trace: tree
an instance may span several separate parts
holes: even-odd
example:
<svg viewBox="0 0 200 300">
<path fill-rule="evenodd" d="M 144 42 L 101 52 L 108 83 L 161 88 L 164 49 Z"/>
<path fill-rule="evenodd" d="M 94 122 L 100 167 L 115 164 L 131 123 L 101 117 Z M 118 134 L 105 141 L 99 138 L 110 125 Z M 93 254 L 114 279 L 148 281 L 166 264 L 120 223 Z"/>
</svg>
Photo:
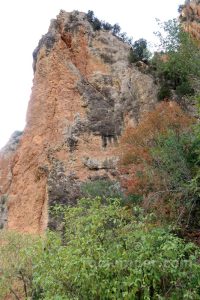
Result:
<svg viewBox="0 0 200 300">
<path fill-rule="evenodd" d="M 49 232 L 44 236 L 39 238 L 6 232 L 0 234 L 0 260 L 1 264 L 0 293 L 1 300 L 11 292 L 16 299 L 49 300 L 86 299 L 128 299 L 142 300 L 147 299 L 200 299 L 200 287 L 199 278 L 200 266 L 198 262 L 200 251 L 194 244 L 186 243 L 181 239 L 171 233 L 169 228 L 158 228 L 152 215 L 147 216 L 141 208 L 137 207 L 130 208 L 122 207 L 118 199 L 96 199 L 83 199 L 79 201 L 76 207 L 55 207 L 55 213 L 63 215 L 63 232 L 61 236 L 57 233 Z"/>
<path fill-rule="evenodd" d="M 121 26 L 120 28 L 119 23 L 118 25 L 117 23 L 113 25 L 113 27 L 112 31 L 113 35 L 117 35 L 116 36 L 120 33 L 121 30 Z"/>
<path fill-rule="evenodd" d="M 35 237 L 27 235 L 23 235 L 18 233 L 12 232 L 8 232 L 1 230 L 0 235 L 0 274 L 1 272 L 0 281 L 0 299 L 4 299 L 7 295 L 15 297 L 11 299 L 33 299 L 36 292 L 33 286 L 33 270 L 35 262 L 36 257 L 40 256 L 43 251 L 43 241 L 39 237 Z"/>
<path fill-rule="evenodd" d="M 95 17 L 92 24 L 94 30 L 97 31 L 95 30 L 100 30 L 102 26 L 101 21 L 97 18 Z"/>
<path fill-rule="evenodd" d="M 181 25 L 178 21 L 174 19 L 163 23 L 159 23 L 161 31 L 156 33 L 156 34 L 160 41 L 159 49 L 161 52 L 159 53 L 157 52 L 152 60 L 152 64 L 156 67 L 156 76 L 160 79 L 161 85 L 168 85 L 169 88 L 174 90 L 180 96 L 188 95 L 192 95 L 195 91 L 193 87 L 193 81 L 200 79 L 200 51 L 194 39 L 188 33 L 184 31 Z"/>
<path fill-rule="evenodd" d="M 191 207 L 196 196 L 193 192 L 192 194 L 188 186 L 193 177 L 193 169 L 194 163 L 191 162 L 193 142 L 195 137 L 192 127 L 194 120 L 181 110 L 179 106 L 175 103 L 162 102 L 157 106 L 155 110 L 146 114 L 137 127 L 126 129 L 121 139 L 120 148 L 122 152 L 121 161 L 121 169 L 124 175 L 122 178 L 122 183 L 128 194 L 133 195 L 139 195 L 143 197 L 142 205 L 149 211 L 154 211 L 159 219 L 163 222 L 169 222 L 174 223 L 183 222 L 183 219 L 188 220 L 186 216 L 189 216 Z"/>
<path fill-rule="evenodd" d="M 113 26 L 109 23 L 104 21 L 102 24 L 103 29 L 109 31 L 113 29 Z"/>
<path fill-rule="evenodd" d="M 93 22 L 95 15 L 94 17 L 94 12 L 90 10 L 89 9 L 86 15 L 87 19 L 91 24 Z"/>
<path fill-rule="evenodd" d="M 141 38 L 141 39 L 138 40 L 134 42 L 131 48 L 129 57 L 129 61 L 132 63 L 139 61 L 148 61 L 149 57 L 150 57 L 150 53 L 147 48 L 147 42 L 146 40 Z"/>
<path fill-rule="evenodd" d="M 95 30 L 100 30 L 102 27 L 102 22 L 96 17 L 95 16 L 93 11 L 89 10 L 86 15 L 87 19 L 91 24 L 94 30 L 97 31 Z"/>
</svg>

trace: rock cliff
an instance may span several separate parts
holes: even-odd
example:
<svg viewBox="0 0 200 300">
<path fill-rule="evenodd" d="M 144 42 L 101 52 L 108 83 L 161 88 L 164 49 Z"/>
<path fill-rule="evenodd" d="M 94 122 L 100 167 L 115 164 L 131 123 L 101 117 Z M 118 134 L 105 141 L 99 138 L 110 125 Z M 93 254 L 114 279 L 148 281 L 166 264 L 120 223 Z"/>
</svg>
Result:
<svg viewBox="0 0 200 300">
<path fill-rule="evenodd" d="M 2 208 L 0 214 L 0 226 L 21 231 L 35 233 L 43 232 L 51 221 L 49 217 L 49 207 L 57 203 L 69 204 L 74 202 L 78 196 L 81 183 L 95 177 L 106 176 L 112 178 L 116 177 L 117 151 L 115 146 L 124 127 L 131 123 L 136 125 L 142 114 L 152 109 L 157 101 L 157 89 L 152 77 L 141 72 L 135 67 L 129 64 L 128 59 L 130 46 L 107 30 L 94 31 L 85 13 L 75 11 L 70 13 L 61 10 L 56 19 L 52 20 L 48 32 L 41 39 L 33 54 L 33 62 L 34 76 L 32 92 L 27 113 L 27 123 L 23 134 L 19 133 L 14 134 L 8 144 L 0 153 L 0 202 Z"/>
<path fill-rule="evenodd" d="M 181 5 L 180 8 L 180 19 L 183 25 L 184 25 L 184 29 L 190 33 L 195 39 L 199 41 L 200 39 L 200 1 L 198 0 L 192 0 L 190 1 L 185 1 L 185 5 Z"/>
</svg>

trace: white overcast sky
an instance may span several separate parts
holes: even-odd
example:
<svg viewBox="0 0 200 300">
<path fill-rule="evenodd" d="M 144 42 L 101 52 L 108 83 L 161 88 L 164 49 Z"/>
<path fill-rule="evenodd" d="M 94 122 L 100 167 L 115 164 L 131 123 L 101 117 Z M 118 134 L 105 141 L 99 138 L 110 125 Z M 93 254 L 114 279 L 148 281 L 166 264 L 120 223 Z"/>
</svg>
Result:
<svg viewBox="0 0 200 300">
<path fill-rule="evenodd" d="M 129 36 L 136 40 L 142 37 L 149 41 L 153 40 L 153 33 L 156 29 L 156 25 L 155 18 L 165 20 L 179 16 L 177 10 L 179 5 L 183 4 L 184 0 L 111 0 L 19 0 L 2 0 L 0 3 L 0 36 L 1 40 L 0 55 L 0 120 L 0 148 L 6 143 L 13 131 L 18 130 L 23 130 L 25 123 L 25 119 L 27 106 L 30 96 L 33 76 L 32 67 L 32 53 L 42 35 L 46 33 L 51 19 L 56 17 L 60 9 L 68 11 L 77 10 L 84 11 L 93 10 L 98 18 L 109 22 L 112 24 L 119 23 L 123 31 L 127 32 Z"/>
</svg>

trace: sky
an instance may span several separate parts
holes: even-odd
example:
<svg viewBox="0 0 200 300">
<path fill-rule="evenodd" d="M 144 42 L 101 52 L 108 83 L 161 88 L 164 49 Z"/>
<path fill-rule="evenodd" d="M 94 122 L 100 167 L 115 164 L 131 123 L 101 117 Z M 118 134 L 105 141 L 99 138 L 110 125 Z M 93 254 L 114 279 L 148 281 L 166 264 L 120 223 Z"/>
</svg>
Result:
<svg viewBox="0 0 200 300">
<path fill-rule="evenodd" d="M 143 37 L 149 41 L 154 41 L 155 39 L 153 32 L 158 30 L 155 19 L 157 18 L 162 21 L 178 17 L 177 9 L 179 5 L 184 3 L 184 0 L 122 0 L 70 0 L 7 0 L 5 1 L 0 1 L 0 35 L 1 39 L 0 58 L 0 148 L 4 146 L 12 133 L 16 130 L 23 130 L 25 123 L 27 106 L 30 98 L 33 77 L 32 64 L 32 52 L 36 47 L 41 36 L 47 32 L 51 19 L 55 18 L 61 9 L 68 11 L 76 10 L 83 11 L 93 10 L 98 18 L 107 21 L 112 24 L 117 23 L 121 26 L 123 32 L 127 32 L 128 36 L 133 36 L 133 41 Z"/>
</svg>

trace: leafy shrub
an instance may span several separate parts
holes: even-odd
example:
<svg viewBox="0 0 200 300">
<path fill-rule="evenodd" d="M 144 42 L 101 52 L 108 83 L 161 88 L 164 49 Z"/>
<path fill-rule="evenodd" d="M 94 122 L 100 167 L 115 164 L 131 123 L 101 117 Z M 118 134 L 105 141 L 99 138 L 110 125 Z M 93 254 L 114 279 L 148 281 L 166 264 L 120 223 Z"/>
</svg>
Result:
<svg viewBox="0 0 200 300">
<path fill-rule="evenodd" d="M 123 193 L 120 186 L 118 182 L 114 182 L 110 180 L 101 179 L 99 180 L 89 181 L 82 184 L 81 186 L 81 190 L 82 196 L 87 198 L 91 198 L 91 199 L 99 196 L 103 199 L 105 200 L 107 198 L 123 198 Z"/>
<path fill-rule="evenodd" d="M 200 126 L 199 122 L 195 125 L 194 130 L 194 138 L 191 144 L 190 151 L 189 161 L 192 167 L 192 171 L 193 175 L 192 178 L 189 183 L 189 189 L 193 196 L 193 205 L 191 211 L 191 215 L 190 226 L 196 228 L 194 229 L 199 228 L 200 224 Z M 196 100 L 197 104 L 198 113 L 200 113 L 200 95 L 197 94 L 194 100 Z"/>
<path fill-rule="evenodd" d="M 93 201 L 83 200 L 79 203 L 78 207 L 64 209 L 67 247 L 58 246 L 50 240 L 50 246 L 53 250 L 46 259 L 43 265 L 36 269 L 37 276 L 40 278 L 39 282 L 43 287 L 46 298 L 57 295 L 66 296 L 70 299 L 76 298 L 81 299 L 154 299 L 167 296 L 182 299 L 190 292 L 193 297 L 198 297 L 198 281 L 199 267 L 196 261 L 198 252 L 192 244 L 185 244 L 178 238 L 170 234 L 167 230 L 155 228 L 148 219 L 144 218 L 142 211 L 135 208 L 132 212 L 121 207 L 118 201 L 105 203 L 103 205 L 100 199 L 94 199 Z M 57 268 L 56 258 L 58 252 L 59 254 L 59 264 Z M 57 280 L 57 288 L 55 288 L 55 277 Z M 52 268 L 55 272 L 48 272 Z M 193 274 L 190 278 L 187 274 Z"/>
<path fill-rule="evenodd" d="M 190 150 L 190 146 L 192 141 L 192 136 L 189 132 L 185 133 L 180 133 L 178 136 L 174 131 L 170 131 L 165 135 L 158 135 L 155 140 L 155 144 L 152 146 L 150 150 L 152 158 L 152 165 L 159 173 L 160 179 L 162 176 L 162 181 L 165 181 L 165 185 L 170 189 L 177 189 L 191 179 L 191 173 L 188 158 Z"/>
<path fill-rule="evenodd" d="M 101 29 L 103 29 L 107 31 L 111 31 L 113 35 L 117 37 L 125 43 L 132 45 L 132 38 L 128 37 L 126 33 L 125 32 L 121 32 L 121 27 L 117 23 L 113 25 L 112 25 L 109 23 L 104 21 L 100 21 L 97 17 L 96 18 L 93 11 L 89 10 L 87 14 L 86 15 L 87 19 L 90 23 L 95 31 L 97 31 Z"/>
<path fill-rule="evenodd" d="M 11 295 L 15 297 L 15 299 L 32 299 L 35 292 L 33 285 L 33 270 L 36 256 L 40 255 L 43 251 L 43 247 L 42 240 L 37 237 L 32 237 L 27 235 L 23 235 L 12 232 L 8 232 L 1 230 L 0 235 L 0 270 L 1 274 L 0 279 L 0 298 L 4 299 L 6 295 Z"/>
<path fill-rule="evenodd" d="M 38 239 L 26 236 L 6 233 L 1 238 L 0 259 L 1 263 L 0 294 L 2 299 L 6 293 L 13 291 L 19 299 L 23 298 L 16 287 L 16 281 L 21 270 L 25 275 L 28 281 L 24 281 L 28 289 L 28 298 L 48 300 L 63 299 L 130 299 L 200 299 L 200 288 L 199 277 L 200 267 L 198 261 L 200 250 L 191 243 L 186 244 L 182 240 L 170 233 L 168 229 L 159 228 L 155 227 L 152 216 L 145 217 L 142 210 L 137 207 L 130 209 L 121 206 L 118 200 L 109 200 L 102 202 L 100 197 L 92 200 L 82 199 L 76 207 L 58 207 L 57 211 L 64 215 L 64 225 L 65 231 L 62 239 L 56 233 L 49 233 L 44 237 Z"/>
<path fill-rule="evenodd" d="M 157 94 L 158 100 L 159 100 L 162 101 L 160 100 L 170 99 L 172 94 L 170 89 L 168 85 L 165 83 L 163 83 L 158 91 L 158 96 Z"/>
<path fill-rule="evenodd" d="M 100 30 L 102 27 L 101 21 L 97 18 L 95 17 L 92 23 L 93 28 L 96 32 L 96 30 Z"/>
<path fill-rule="evenodd" d="M 129 61 L 130 63 L 134 63 L 138 61 L 148 61 L 150 54 L 147 48 L 147 41 L 144 39 L 140 39 L 136 41 L 135 41 L 132 46 L 130 50 L 129 57 Z"/>
<path fill-rule="evenodd" d="M 194 90 L 191 85 L 188 81 L 183 82 L 185 81 L 183 81 L 181 84 L 176 87 L 176 91 L 177 95 L 182 96 L 186 95 L 190 95 L 190 96 L 194 94 Z"/>
<path fill-rule="evenodd" d="M 132 45 L 132 36 L 131 38 L 127 36 L 127 33 L 125 32 L 120 33 L 118 34 L 118 38 L 123 41 L 123 42 L 128 44 L 131 45 Z"/>
<path fill-rule="evenodd" d="M 95 15 L 94 17 L 94 12 L 90 10 L 89 9 L 86 15 L 87 19 L 91 24 L 93 22 Z"/>
<path fill-rule="evenodd" d="M 109 31 L 113 29 L 113 26 L 109 23 L 104 21 L 103 23 L 102 21 L 102 26 L 104 30 Z"/>
<path fill-rule="evenodd" d="M 104 202 L 108 198 L 116 199 L 116 198 L 120 199 L 121 204 L 123 205 L 136 204 L 141 203 L 142 199 L 142 195 L 136 194 L 126 195 L 119 182 L 115 181 L 112 181 L 108 179 L 102 179 L 98 180 L 94 180 L 83 183 L 82 182 L 81 189 L 81 193 L 82 197 L 88 198 L 92 199 L 96 197 L 100 197 Z"/>
<path fill-rule="evenodd" d="M 121 26 L 120 28 L 119 23 L 118 25 L 117 23 L 113 25 L 113 27 L 112 31 L 113 35 L 117 35 L 116 36 L 120 33 L 121 30 Z"/>
<path fill-rule="evenodd" d="M 199 80 L 200 76 L 200 51 L 196 43 L 187 32 L 183 31 L 182 27 L 178 21 L 174 19 L 163 23 L 164 24 L 159 23 L 161 30 L 162 31 L 155 34 L 159 37 L 160 43 L 159 48 L 161 51 L 155 53 L 152 63 L 156 72 L 154 72 L 155 76 L 159 78 L 159 79 L 162 84 L 166 84 L 177 93 L 177 95 L 181 97 L 185 95 L 190 95 L 194 93 L 192 84 L 195 80 Z M 161 33 L 164 31 L 164 34 Z"/>
<path fill-rule="evenodd" d="M 102 22 L 96 17 L 95 16 L 93 11 L 89 10 L 86 15 L 87 19 L 91 24 L 94 30 L 97 31 L 95 30 L 100 30 L 102 27 Z"/>
<path fill-rule="evenodd" d="M 190 210 L 196 196 L 189 191 L 188 184 L 193 176 L 193 168 L 191 161 L 193 156 L 192 151 L 194 135 L 190 126 L 193 122 L 192 118 L 188 116 L 179 108 L 177 104 L 171 102 L 167 103 L 162 102 L 154 111 L 147 114 L 137 127 L 127 129 L 121 139 L 122 156 L 121 159 L 121 170 L 124 175 L 122 178 L 122 184 L 129 194 L 139 195 L 143 196 L 143 206 L 148 210 L 156 212 L 158 219 L 163 221 L 180 222 L 187 219 L 186 214 L 190 215 Z"/>
<path fill-rule="evenodd" d="M 131 46 L 129 53 L 128 59 L 129 63 L 133 63 L 137 62 L 137 59 Z"/>
</svg>

